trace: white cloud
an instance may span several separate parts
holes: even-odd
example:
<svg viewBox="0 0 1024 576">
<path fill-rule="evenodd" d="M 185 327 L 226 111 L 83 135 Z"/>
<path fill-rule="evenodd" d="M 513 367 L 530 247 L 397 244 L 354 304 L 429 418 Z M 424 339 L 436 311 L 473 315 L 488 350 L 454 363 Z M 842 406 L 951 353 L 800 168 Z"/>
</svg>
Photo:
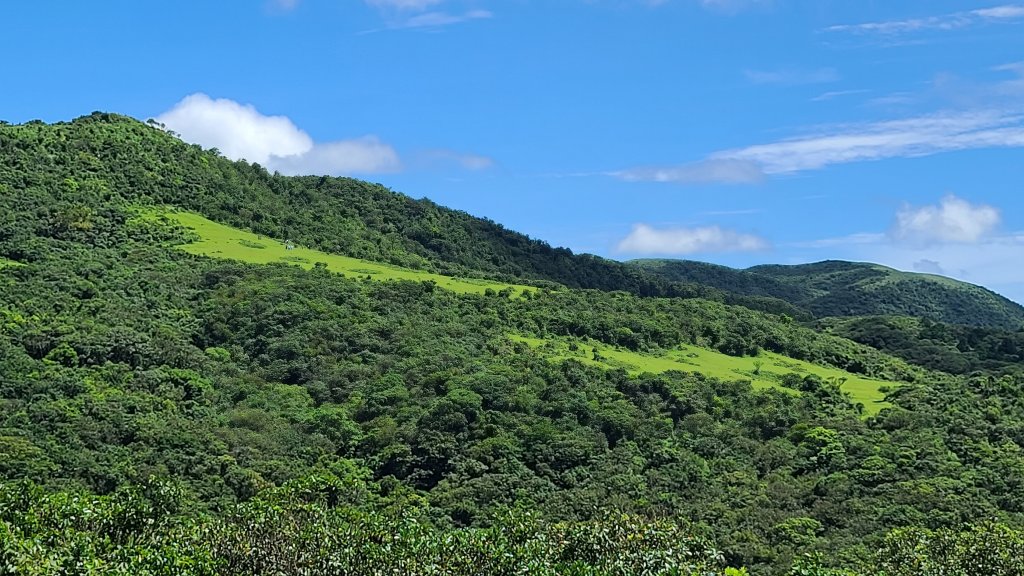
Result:
<svg viewBox="0 0 1024 576">
<path fill-rule="evenodd" d="M 422 11 L 441 3 L 445 0 L 365 0 L 366 4 L 372 7 L 380 9 L 408 10 L 411 11 Z"/>
<path fill-rule="evenodd" d="M 919 157 L 952 151 L 989 148 L 1024 147 L 1024 113 L 1008 110 L 982 110 L 950 111 L 895 120 L 821 127 L 805 135 L 757 145 L 716 152 L 701 161 L 666 167 L 639 167 L 604 173 L 628 181 L 649 181 L 683 184 L 726 183 L 731 184 L 749 184 L 761 182 L 766 176 L 792 174 L 805 171 L 822 169 L 832 165 L 897 158 Z"/>
<path fill-rule="evenodd" d="M 392 29 L 425 28 L 438 28 L 473 20 L 488 19 L 493 18 L 493 13 L 489 11 L 476 9 L 457 14 L 436 11 L 432 12 L 426 12 L 412 16 L 396 21 L 390 23 L 388 27 Z"/>
<path fill-rule="evenodd" d="M 644 254 L 675 255 L 716 252 L 754 251 L 768 249 L 769 243 L 761 237 L 725 229 L 715 226 L 688 228 L 655 229 L 645 224 L 636 224 L 629 235 L 618 244 L 617 251 L 621 253 Z"/>
<path fill-rule="evenodd" d="M 866 93 L 871 92 L 871 90 L 865 89 L 856 89 L 852 90 L 831 91 L 825 92 L 811 99 L 809 101 L 816 102 L 826 101 L 845 96 Z"/>
<path fill-rule="evenodd" d="M 1004 5 L 991 8 L 973 10 L 973 14 L 984 18 L 997 19 L 1015 19 L 1024 18 L 1024 5 Z"/>
<path fill-rule="evenodd" d="M 1012 72 L 1018 75 L 1024 76 L 1024 61 L 1020 61 L 999 65 L 991 68 L 996 71 L 1007 71 Z"/>
<path fill-rule="evenodd" d="M 906 206 L 898 211 L 891 235 L 894 240 L 922 246 L 949 243 L 977 243 L 992 233 L 999 226 L 1001 219 L 1000 212 L 992 206 L 980 204 L 974 205 L 953 195 L 947 195 L 937 204 L 917 208 Z"/>
<path fill-rule="evenodd" d="M 886 234 L 876 233 L 853 233 L 845 236 L 821 239 L 794 243 L 790 246 L 801 248 L 820 248 L 845 247 L 859 245 L 877 244 L 886 241 Z"/>
<path fill-rule="evenodd" d="M 489 19 L 494 16 L 492 11 L 481 9 L 471 9 L 459 12 L 432 10 L 445 2 L 445 0 L 363 0 L 367 5 L 380 11 L 386 22 L 386 26 L 379 28 L 364 31 L 363 34 L 379 32 L 386 30 L 415 29 L 425 28 L 436 29 L 452 25 L 475 20 Z"/>
<path fill-rule="evenodd" d="M 811 70 L 789 69 L 771 70 L 767 71 L 761 70 L 745 70 L 744 74 L 748 81 L 754 84 L 767 84 L 800 85 L 826 83 L 838 81 L 840 77 L 837 71 L 832 68 L 821 68 Z"/>
<path fill-rule="evenodd" d="M 709 184 L 713 183 L 732 184 L 750 184 L 764 181 L 765 174 L 757 163 L 747 160 L 732 159 L 724 158 L 666 167 L 641 167 L 608 173 L 625 181 L 646 181 L 683 184 Z"/>
<path fill-rule="evenodd" d="M 830 26 L 824 31 L 833 32 L 846 32 L 858 34 L 865 34 L 869 33 L 890 35 L 931 30 L 945 31 L 965 28 L 980 24 L 1024 19 L 1024 5 L 1010 4 L 981 9 L 951 13 L 935 16 L 897 20 L 871 22 L 858 24 L 846 24 Z"/>
<path fill-rule="evenodd" d="M 495 165 L 494 159 L 483 155 L 462 153 L 452 150 L 444 149 L 426 150 L 421 155 L 421 159 L 424 164 L 453 164 L 457 165 L 463 169 L 473 171 L 479 171 L 491 168 Z"/>
<path fill-rule="evenodd" d="M 258 163 L 271 170 L 278 170 L 286 174 L 328 174 L 333 175 L 395 171 L 401 167 L 396 151 L 373 136 L 335 142 L 317 143 L 285 116 L 265 116 L 251 105 L 244 105 L 228 99 L 213 99 L 201 92 L 187 97 L 155 119 L 181 135 L 185 141 L 219 149 L 228 158 Z"/>
<path fill-rule="evenodd" d="M 205 94 L 197 93 L 186 97 L 168 111 L 158 116 L 157 120 L 180 134 L 183 140 L 209 147 L 216 147 L 226 156 L 233 159 L 246 159 L 252 162 L 265 163 L 273 156 L 287 156 L 305 153 L 313 147 L 313 140 L 284 116 L 267 116 L 260 114 L 252 105 L 244 105 L 228 99 L 212 99 Z"/>
<path fill-rule="evenodd" d="M 736 14 L 742 11 L 762 6 L 770 5 L 773 0 L 700 0 L 700 5 L 706 9 L 713 11 L 731 15 Z"/>
<path fill-rule="evenodd" d="M 1024 114 L 994 110 L 950 112 L 873 123 L 842 125 L 821 129 L 815 133 L 776 142 L 723 151 L 711 155 L 711 160 L 735 160 L 753 162 L 766 174 L 783 174 L 823 168 L 830 165 L 899 157 L 920 157 L 948 151 L 987 148 L 1024 146 Z"/>
<path fill-rule="evenodd" d="M 396 171 L 401 165 L 398 156 L 394 149 L 373 136 L 367 136 L 362 138 L 318 144 L 301 154 L 282 156 L 272 156 L 268 166 L 285 174 L 330 174 L 334 175 L 360 173 L 379 173 Z"/>
</svg>

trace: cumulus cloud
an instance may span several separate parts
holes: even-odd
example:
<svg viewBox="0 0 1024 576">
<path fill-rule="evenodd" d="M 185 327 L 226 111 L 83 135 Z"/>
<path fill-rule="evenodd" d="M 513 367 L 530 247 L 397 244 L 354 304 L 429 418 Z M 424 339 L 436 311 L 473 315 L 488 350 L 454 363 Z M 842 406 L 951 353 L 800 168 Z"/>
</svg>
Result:
<svg viewBox="0 0 1024 576">
<path fill-rule="evenodd" d="M 617 251 L 621 253 L 671 255 L 682 255 L 698 253 L 721 252 L 754 251 L 767 249 L 770 243 L 758 236 L 712 226 L 691 228 L 679 228 L 657 229 L 645 224 L 636 224 L 628 236 L 618 244 Z"/>
<path fill-rule="evenodd" d="M 328 174 L 333 175 L 388 172 L 399 169 L 401 165 L 397 152 L 374 136 L 324 143 L 317 143 L 285 116 L 269 116 L 261 114 L 255 107 L 226 99 L 213 99 L 201 92 L 187 97 L 155 119 L 180 135 L 183 140 L 209 147 L 215 147 L 228 158 L 258 163 L 271 170 L 277 170 L 285 174 Z"/>
<path fill-rule="evenodd" d="M 889 35 L 927 31 L 945 31 L 961 29 L 981 24 L 1019 20 L 1024 19 L 1024 5 L 1009 4 L 980 9 L 950 13 L 934 16 L 898 20 L 880 21 L 856 24 L 847 24 L 835 25 L 824 29 L 828 32 L 842 32 L 860 34 L 884 34 Z"/>
<path fill-rule="evenodd" d="M 891 235 L 894 240 L 913 244 L 926 245 L 949 243 L 976 243 L 988 236 L 997 228 L 1001 220 L 1000 212 L 994 207 L 981 204 L 975 205 L 953 195 L 947 195 L 936 205 L 917 207 L 906 206 L 898 211 Z"/>
<path fill-rule="evenodd" d="M 608 173 L 625 181 L 645 181 L 684 184 L 710 184 L 714 183 L 731 184 L 750 184 L 764 181 L 765 174 L 759 165 L 752 161 L 732 159 L 713 159 L 700 162 L 661 167 L 641 167 Z"/>
</svg>

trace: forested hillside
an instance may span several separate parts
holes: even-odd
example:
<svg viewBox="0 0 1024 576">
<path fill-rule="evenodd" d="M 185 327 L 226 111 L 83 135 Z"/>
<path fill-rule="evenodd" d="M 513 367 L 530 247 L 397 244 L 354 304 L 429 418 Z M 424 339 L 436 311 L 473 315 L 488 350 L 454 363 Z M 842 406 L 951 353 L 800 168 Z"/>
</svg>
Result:
<svg viewBox="0 0 1024 576">
<path fill-rule="evenodd" d="M 1024 327 L 1024 307 L 984 288 L 940 276 L 903 272 L 873 264 L 833 261 L 802 265 L 766 265 L 737 270 L 722 266 L 682 260 L 637 260 L 629 263 L 635 267 L 673 282 L 697 283 L 740 295 L 781 299 L 818 318 L 875 315 L 901 315 L 954 324 L 1016 330 Z"/>
<path fill-rule="evenodd" d="M 281 177 L 182 143 L 161 130 L 125 118 L 98 114 L 68 124 L 0 126 L 0 518 L 0 574 L 53 573 L 88 564 L 127 574 L 243 574 L 394 570 L 416 573 L 556 573 L 579 574 L 720 574 L 743 565 L 753 574 L 828 574 L 827 567 L 893 575 L 921 560 L 972 565 L 973 558 L 932 543 L 999 538 L 1000 550 L 1019 550 L 1024 513 L 1024 380 L 1019 373 L 978 372 L 959 376 L 914 365 L 864 344 L 804 326 L 790 317 L 698 297 L 652 297 L 641 285 L 648 277 L 607 262 L 550 249 L 488 223 L 350 179 Z M 404 266 L 467 275 L 473 270 L 557 281 L 543 266 L 560 262 L 581 281 L 524 290 L 449 291 L 432 281 L 376 280 L 331 272 L 325 265 L 255 264 L 194 255 L 180 249 L 197 235 L 154 212 L 182 208 L 268 237 Z M 844 381 L 797 371 L 778 378 L 778 386 L 755 388 L 749 378 L 718 379 L 688 368 L 640 373 L 605 364 L 554 358 L 525 340 L 652 354 L 690 346 L 738 358 L 774 354 L 889 382 L 886 406 L 871 416 L 843 392 Z M 576 289 L 604 267 L 638 292 Z M 490 252 L 480 230 L 496 238 Z"/>
<path fill-rule="evenodd" d="M 842 319 L 828 319 L 821 322 L 821 327 L 828 332 L 868 345 L 923 367 L 955 374 L 967 374 L 978 372 L 997 374 L 1020 373 L 1024 368 L 1024 329 L 1014 331 L 939 323 L 924 319 L 897 316 L 883 317 L 868 316 Z"/>
</svg>

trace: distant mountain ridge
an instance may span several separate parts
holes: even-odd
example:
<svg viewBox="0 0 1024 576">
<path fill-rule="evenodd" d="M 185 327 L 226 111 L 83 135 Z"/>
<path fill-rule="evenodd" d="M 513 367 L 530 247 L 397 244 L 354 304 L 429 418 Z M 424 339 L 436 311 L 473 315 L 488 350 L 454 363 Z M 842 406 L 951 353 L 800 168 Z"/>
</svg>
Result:
<svg viewBox="0 0 1024 576">
<path fill-rule="evenodd" d="M 989 327 L 1014 330 L 1024 327 L 1024 307 L 992 291 L 979 286 L 941 276 L 900 271 L 876 264 L 833 260 L 801 265 L 761 265 L 742 270 L 716 265 L 684 260 L 652 259 L 632 261 L 628 264 L 671 281 L 698 283 L 736 294 L 782 299 L 819 318 L 888 315 L 910 316 L 953 324 Z"/>
</svg>

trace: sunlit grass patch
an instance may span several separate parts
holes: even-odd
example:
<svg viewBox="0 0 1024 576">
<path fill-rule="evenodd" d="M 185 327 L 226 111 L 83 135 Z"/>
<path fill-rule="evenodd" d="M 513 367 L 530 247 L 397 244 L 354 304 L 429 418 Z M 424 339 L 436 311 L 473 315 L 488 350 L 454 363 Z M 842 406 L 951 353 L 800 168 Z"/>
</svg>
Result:
<svg viewBox="0 0 1024 576">
<path fill-rule="evenodd" d="M 510 334 L 512 340 L 525 343 L 548 354 L 552 360 L 574 359 L 583 363 L 610 369 L 621 368 L 632 374 L 668 372 L 674 370 L 699 373 L 726 381 L 747 380 L 756 388 L 775 388 L 795 393 L 797 391 L 781 386 L 784 375 L 794 373 L 802 376 L 815 375 L 826 381 L 836 382 L 844 392 L 848 393 L 852 401 L 863 403 L 865 415 L 874 414 L 886 406 L 881 388 L 886 386 L 895 387 L 899 383 L 867 378 L 835 368 L 818 365 L 765 351 L 754 357 L 735 357 L 713 350 L 682 344 L 675 348 L 657 353 L 642 353 L 610 346 L 591 340 L 576 341 L 560 338 L 541 339 Z"/>
<path fill-rule="evenodd" d="M 296 265 L 309 269 L 320 263 L 333 272 L 381 281 L 396 280 L 421 281 L 432 281 L 439 287 L 459 293 L 483 293 L 489 289 L 497 291 L 512 287 L 514 295 L 536 288 L 478 279 L 457 278 L 334 254 L 291 244 L 214 222 L 198 214 L 179 211 L 153 211 L 145 213 L 145 217 L 156 218 L 163 217 L 194 232 L 200 239 L 177 247 L 189 253 L 202 256 L 229 259 L 258 264 L 285 263 Z"/>
</svg>

